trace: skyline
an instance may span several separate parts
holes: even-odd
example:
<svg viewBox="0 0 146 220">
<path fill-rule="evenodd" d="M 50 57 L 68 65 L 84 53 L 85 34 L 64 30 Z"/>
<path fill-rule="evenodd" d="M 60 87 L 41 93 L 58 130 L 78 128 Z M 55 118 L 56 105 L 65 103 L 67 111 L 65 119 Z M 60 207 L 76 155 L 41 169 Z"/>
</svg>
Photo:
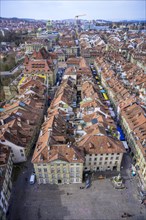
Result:
<svg viewBox="0 0 146 220">
<path fill-rule="evenodd" d="M 49 0 L 51 1 L 41 1 L 39 0 L 35 1 L 33 0 L 29 1 L 5 0 L 1 0 L 1 17 L 12 18 L 10 17 L 27 18 L 34 19 L 41 20 L 39 19 L 50 20 L 57 20 L 70 19 L 74 19 L 75 15 L 86 14 L 82 19 L 91 20 L 95 19 L 112 20 L 114 21 L 119 20 L 146 20 L 146 9 L 145 11 L 146 2 L 143 0 L 117 1 L 113 0 L 97 1 L 99 0 L 93 1 L 81 1 L 77 0 L 71 1 L 72 0 L 66 1 L 60 1 L 62 0 L 55 1 Z"/>
</svg>

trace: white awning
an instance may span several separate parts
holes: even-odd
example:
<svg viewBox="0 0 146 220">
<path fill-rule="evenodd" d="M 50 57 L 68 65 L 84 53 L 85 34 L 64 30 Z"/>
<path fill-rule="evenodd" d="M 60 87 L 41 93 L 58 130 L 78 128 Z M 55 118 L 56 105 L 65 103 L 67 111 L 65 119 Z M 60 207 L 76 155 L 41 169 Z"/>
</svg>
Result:
<svg viewBox="0 0 146 220">
<path fill-rule="evenodd" d="M 123 144 L 126 150 L 130 149 L 129 148 L 126 141 L 122 141 Z"/>
<path fill-rule="evenodd" d="M 111 116 L 114 117 L 116 116 L 114 112 L 115 111 L 113 111 L 109 109 L 110 111 Z"/>
</svg>

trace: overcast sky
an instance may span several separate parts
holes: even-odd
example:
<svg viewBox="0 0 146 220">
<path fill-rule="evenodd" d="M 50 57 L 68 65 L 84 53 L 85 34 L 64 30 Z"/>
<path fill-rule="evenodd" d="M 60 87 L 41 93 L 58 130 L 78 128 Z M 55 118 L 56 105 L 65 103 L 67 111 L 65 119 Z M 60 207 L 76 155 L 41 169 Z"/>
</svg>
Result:
<svg viewBox="0 0 146 220">
<path fill-rule="evenodd" d="M 63 19 L 67 19 L 74 18 L 75 15 L 86 14 L 86 16 L 80 18 L 87 19 L 105 19 L 109 20 L 130 19 L 146 19 L 146 0 L 128 0 L 124 1 L 118 0 L 101 0 L 103 1 L 97 0 L 92 1 L 82 0 L 71 0 L 65 1 L 59 0 L 55 1 L 49 0 L 44 1 L 42 0 L 27 0 L 29 1 L 21 0 L 0 0 L 1 7 L 0 12 L 1 10 L 0 17 L 13 17 L 24 18 L 45 19 L 58 20 Z"/>
</svg>

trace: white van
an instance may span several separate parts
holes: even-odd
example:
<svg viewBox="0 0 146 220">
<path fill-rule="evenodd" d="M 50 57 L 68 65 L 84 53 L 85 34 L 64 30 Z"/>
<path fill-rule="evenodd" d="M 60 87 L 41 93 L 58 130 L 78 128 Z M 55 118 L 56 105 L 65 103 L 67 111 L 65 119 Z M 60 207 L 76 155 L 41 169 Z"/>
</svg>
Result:
<svg viewBox="0 0 146 220">
<path fill-rule="evenodd" d="M 35 182 L 35 174 L 32 174 L 30 177 L 30 182 L 29 180 L 30 184 L 34 184 Z"/>
</svg>

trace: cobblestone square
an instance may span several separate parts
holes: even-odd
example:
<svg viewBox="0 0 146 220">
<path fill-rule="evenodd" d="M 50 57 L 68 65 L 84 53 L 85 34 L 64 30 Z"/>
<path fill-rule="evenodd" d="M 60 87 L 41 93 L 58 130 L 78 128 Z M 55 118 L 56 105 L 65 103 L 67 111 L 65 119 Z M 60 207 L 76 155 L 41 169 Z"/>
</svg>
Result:
<svg viewBox="0 0 146 220">
<path fill-rule="evenodd" d="M 13 190 L 10 205 L 8 216 L 8 220 L 55 220 L 60 219 L 69 220 L 86 219 L 84 220 L 93 219 L 123 219 L 122 216 L 125 212 L 131 215 L 130 219 L 141 220 L 145 219 L 146 210 L 144 206 L 140 202 L 138 196 L 136 177 L 132 178 L 129 171 L 128 166 L 121 172 L 125 180 L 126 189 L 115 189 L 111 183 L 110 178 L 102 179 L 99 180 L 95 174 L 92 178 L 92 183 L 90 188 L 86 189 L 80 189 L 80 186 L 85 186 L 84 182 L 83 184 L 58 185 L 38 185 L 36 182 L 35 185 L 31 185 L 24 180 L 30 171 L 26 169 L 19 177 Z"/>
</svg>

